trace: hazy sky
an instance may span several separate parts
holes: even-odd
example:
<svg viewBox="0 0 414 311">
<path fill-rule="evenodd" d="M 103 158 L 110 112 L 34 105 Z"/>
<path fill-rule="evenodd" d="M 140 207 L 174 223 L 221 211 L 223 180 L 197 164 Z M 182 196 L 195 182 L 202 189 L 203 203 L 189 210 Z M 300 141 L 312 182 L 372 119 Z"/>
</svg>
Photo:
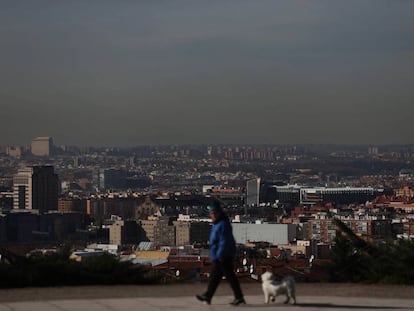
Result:
<svg viewBox="0 0 414 311">
<path fill-rule="evenodd" d="M 319 143 L 414 143 L 414 0 L 283 1 L 271 0 L 164 1 L 42 0 L 0 0 L 0 145 L 28 144 L 34 136 L 52 136 L 57 144 L 95 145 L 125 145 L 187 143 L 270 143 L 274 144 Z"/>
</svg>

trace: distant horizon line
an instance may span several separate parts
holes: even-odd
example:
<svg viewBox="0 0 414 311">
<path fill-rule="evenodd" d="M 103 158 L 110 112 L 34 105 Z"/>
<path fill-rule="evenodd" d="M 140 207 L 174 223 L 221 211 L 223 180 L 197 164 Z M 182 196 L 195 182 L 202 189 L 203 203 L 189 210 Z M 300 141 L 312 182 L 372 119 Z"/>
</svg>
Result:
<svg viewBox="0 0 414 311">
<path fill-rule="evenodd" d="M 240 146 L 289 146 L 293 147 L 298 146 L 337 146 L 360 147 L 382 147 L 405 146 L 414 146 L 414 143 L 378 143 L 380 144 L 372 143 L 162 143 L 154 144 L 146 143 L 148 144 L 125 145 L 90 145 L 62 144 L 56 144 L 53 138 L 49 136 L 53 141 L 53 146 L 60 147 L 68 147 L 91 148 L 120 148 L 151 147 L 181 146 Z M 12 145 L 10 144 L 1 144 L 0 147 L 30 147 L 30 143 L 25 145 L 17 144 Z M 36 137 L 32 139 L 39 138 Z"/>
</svg>

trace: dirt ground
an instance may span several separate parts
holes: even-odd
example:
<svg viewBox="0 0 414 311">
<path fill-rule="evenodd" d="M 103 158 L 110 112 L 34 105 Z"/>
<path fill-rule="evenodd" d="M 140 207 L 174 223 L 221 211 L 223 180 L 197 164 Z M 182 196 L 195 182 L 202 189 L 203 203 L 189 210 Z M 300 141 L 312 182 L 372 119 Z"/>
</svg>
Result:
<svg viewBox="0 0 414 311">
<path fill-rule="evenodd" d="M 168 297 L 191 296 L 204 291 L 207 285 L 206 283 L 193 283 L 191 284 L 157 285 L 153 286 L 134 286 L 130 285 L 126 286 L 87 286 L 65 287 L 30 288 L 12 289 L 0 289 L 0 302 L 27 301 L 55 300 L 68 299 L 92 299 L 115 298 L 154 297 Z M 298 297 L 302 296 L 328 296 L 363 297 L 370 297 L 410 299 L 414 299 L 414 286 L 388 285 L 369 285 L 320 283 L 298 283 L 296 292 Z M 245 295 L 262 295 L 261 287 L 260 283 L 241 283 Z M 230 286 L 223 281 L 216 294 L 219 295 L 231 295 Z"/>
</svg>

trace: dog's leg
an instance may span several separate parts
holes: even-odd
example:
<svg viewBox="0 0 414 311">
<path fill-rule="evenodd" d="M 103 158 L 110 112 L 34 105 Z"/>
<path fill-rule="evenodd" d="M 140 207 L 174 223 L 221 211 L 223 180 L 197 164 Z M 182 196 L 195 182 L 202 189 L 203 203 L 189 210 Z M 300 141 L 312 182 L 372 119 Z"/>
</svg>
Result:
<svg viewBox="0 0 414 311">
<path fill-rule="evenodd" d="M 296 304 L 296 301 L 295 290 L 294 288 L 291 292 L 291 297 L 290 295 L 291 299 L 289 300 L 291 300 L 291 304 L 294 305 Z"/>
<path fill-rule="evenodd" d="M 291 289 L 288 283 L 286 290 L 286 300 L 284 302 L 284 304 L 290 303 L 289 302 L 292 296 L 291 293 Z"/>
<path fill-rule="evenodd" d="M 296 304 L 295 292 L 294 289 L 287 289 L 286 295 L 286 299 L 284 303 L 285 304 L 289 303 L 293 305 Z"/>
<path fill-rule="evenodd" d="M 274 296 L 273 294 L 271 297 L 271 302 L 275 302 L 276 298 L 275 294 Z"/>
<path fill-rule="evenodd" d="M 269 300 L 270 296 L 268 292 L 266 290 L 264 293 L 265 299 L 265 303 L 268 304 L 269 304 Z"/>
</svg>

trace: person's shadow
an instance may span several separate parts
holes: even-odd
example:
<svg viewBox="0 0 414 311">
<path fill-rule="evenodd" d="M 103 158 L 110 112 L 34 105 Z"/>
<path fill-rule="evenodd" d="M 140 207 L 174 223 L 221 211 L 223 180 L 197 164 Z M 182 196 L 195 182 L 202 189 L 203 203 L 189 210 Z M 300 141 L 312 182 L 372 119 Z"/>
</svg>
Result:
<svg viewBox="0 0 414 311">
<path fill-rule="evenodd" d="M 298 303 L 294 305 L 284 304 L 267 304 L 255 305 L 255 308 L 265 308 L 270 307 L 274 308 L 276 307 L 285 308 L 291 306 L 299 307 L 304 308 L 315 308 L 322 309 L 326 308 L 343 309 L 348 309 L 350 310 L 355 309 L 378 310 L 382 310 L 386 309 L 391 310 L 398 310 L 413 309 L 409 307 L 387 306 L 378 306 L 356 305 L 336 304 L 330 303 Z"/>
</svg>

